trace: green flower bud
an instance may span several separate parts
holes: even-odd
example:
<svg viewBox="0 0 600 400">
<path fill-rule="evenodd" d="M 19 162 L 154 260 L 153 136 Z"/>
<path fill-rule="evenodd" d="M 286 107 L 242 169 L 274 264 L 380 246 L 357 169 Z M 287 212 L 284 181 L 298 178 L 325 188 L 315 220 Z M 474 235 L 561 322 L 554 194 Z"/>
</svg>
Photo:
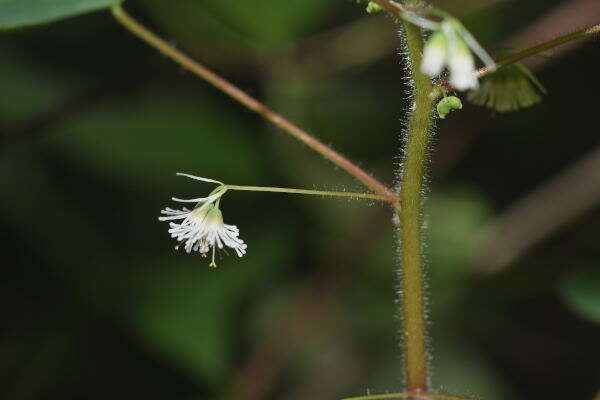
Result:
<svg viewBox="0 0 600 400">
<path fill-rule="evenodd" d="M 437 105 L 437 111 L 440 118 L 443 119 L 453 110 L 462 109 L 462 102 L 458 97 L 454 96 L 447 96 L 440 100 Z"/>
<path fill-rule="evenodd" d="M 370 1 L 367 6 L 366 8 L 366 12 L 370 14 L 371 14 L 379 12 L 383 10 L 378 4 L 371 1 Z"/>
</svg>

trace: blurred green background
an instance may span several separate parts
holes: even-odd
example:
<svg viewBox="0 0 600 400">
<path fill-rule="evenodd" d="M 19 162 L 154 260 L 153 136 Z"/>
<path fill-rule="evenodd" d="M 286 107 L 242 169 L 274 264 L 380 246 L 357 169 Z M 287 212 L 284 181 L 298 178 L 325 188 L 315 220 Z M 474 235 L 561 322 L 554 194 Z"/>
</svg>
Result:
<svg viewBox="0 0 600 400">
<path fill-rule="evenodd" d="M 8 400 L 43 399 L 330 399 L 402 389 L 396 294 L 394 230 L 389 210 L 376 203 L 245 192 L 228 193 L 221 203 L 226 222 L 238 225 L 249 248 L 245 258 L 223 256 L 213 271 L 202 258 L 175 251 L 166 226 L 156 218 L 172 196 L 200 197 L 213 187 L 173 175 L 179 171 L 218 179 L 233 184 L 352 190 L 364 190 L 341 171 L 130 35 L 105 10 L 46 25 L 5 32 L 0 39 L 0 226 L 4 277 L 0 290 L 0 398 Z M 587 40 L 565 56 L 544 57 L 535 70 L 550 93 L 540 105 L 511 114 L 498 114 L 471 105 L 438 124 L 429 180 L 427 256 L 434 388 L 484 399 L 591 399 L 600 387 L 600 211 L 591 205 L 518 255 L 504 249 L 502 239 L 484 241 L 486 231 L 516 203 L 585 156 L 598 144 L 598 40 Z M 396 24 L 384 15 L 369 16 L 352 0 L 177 0 L 130 0 L 124 6 L 155 31 L 354 160 L 388 184 L 394 184 L 408 95 Z M 578 1 L 441 0 L 433 3 L 459 16 L 488 49 L 502 48 L 525 28 Z M 552 26 L 547 37 L 583 26 L 573 15 Z M 506 234 L 509 239 L 539 225 L 539 220 L 522 218 Z M 577 172 L 580 186 L 598 187 L 600 178 Z M 566 187 L 562 201 L 577 203 L 579 187 Z M 491 272 L 497 252 L 512 259 Z"/>
</svg>

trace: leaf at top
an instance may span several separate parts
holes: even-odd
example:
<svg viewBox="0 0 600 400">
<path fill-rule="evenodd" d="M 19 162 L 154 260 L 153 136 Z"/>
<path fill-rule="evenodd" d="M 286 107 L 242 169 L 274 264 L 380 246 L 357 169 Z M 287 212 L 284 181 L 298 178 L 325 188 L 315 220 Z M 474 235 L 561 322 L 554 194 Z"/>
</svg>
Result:
<svg viewBox="0 0 600 400">
<path fill-rule="evenodd" d="M 50 22 L 101 9 L 120 3 L 123 0 L 0 0 L 0 30 L 10 29 Z"/>
</svg>

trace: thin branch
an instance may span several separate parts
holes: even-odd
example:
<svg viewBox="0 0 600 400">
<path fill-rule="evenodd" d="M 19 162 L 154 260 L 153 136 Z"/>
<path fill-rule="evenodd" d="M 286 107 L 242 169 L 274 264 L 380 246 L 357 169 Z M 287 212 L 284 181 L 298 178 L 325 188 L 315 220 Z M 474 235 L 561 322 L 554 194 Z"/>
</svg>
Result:
<svg viewBox="0 0 600 400">
<path fill-rule="evenodd" d="M 575 29 L 589 26 L 596 25 L 600 19 L 600 2 L 597 0 L 572 0 L 561 3 L 538 18 L 509 39 L 504 47 L 510 49 L 523 49 L 529 47 L 533 43 L 541 43 L 560 34 L 571 32 Z M 550 57 L 531 57 L 527 59 L 526 64 L 529 69 L 536 69 L 539 65 L 547 63 L 549 61 L 555 61 L 562 56 L 580 46 L 585 41 L 573 41 L 544 53 L 552 56 Z"/>
<path fill-rule="evenodd" d="M 519 61 L 525 58 L 542 53 L 553 48 L 578 39 L 588 37 L 600 33 L 600 24 L 598 24 L 593 26 L 565 35 L 556 38 L 510 55 L 496 62 L 497 68 L 501 68 Z M 478 77 L 482 77 L 492 72 L 488 67 L 482 67 L 477 72 Z"/>
<path fill-rule="evenodd" d="M 271 187 L 249 186 L 231 185 L 227 184 L 222 186 L 229 190 L 265 192 L 285 193 L 294 194 L 339 197 L 348 197 L 357 199 L 359 198 L 384 201 L 388 201 L 387 197 L 382 195 L 367 193 L 348 192 L 342 191 L 335 191 L 313 190 L 289 188 Z"/>
<path fill-rule="evenodd" d="M 117 5 L 111 8 L 114 17 L 129 31 L 182 66 L 230 96 L 248 108 L 285 131 L 356 178 L 376 193 L 385 196 L 391 204 L 397 201 L 397 196 L 385 185 L 340 154 L 266 106 L 223 78 L 175 48 L 140 24 Z"/>
</svg>

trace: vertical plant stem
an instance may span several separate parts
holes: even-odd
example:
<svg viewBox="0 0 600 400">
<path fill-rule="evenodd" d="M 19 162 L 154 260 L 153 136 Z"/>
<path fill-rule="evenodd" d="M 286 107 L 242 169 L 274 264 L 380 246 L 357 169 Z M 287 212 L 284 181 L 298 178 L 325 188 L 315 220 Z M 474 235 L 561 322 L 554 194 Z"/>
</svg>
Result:
<svg viewBox="0 0 600 400">
<path fill-rule="evenodd" d="M 402 171 L 400 200 L 403 206 L 397 210 L 400 224 L 402 314 L 402 328 L 404 348 L 405 374 L 407 389 L 411 392 L 427 391 L 429 382 L 425 314 L 425 304 L 423 284 L 422 229 L 422 217 L 423 189 L 428 145 L 433 116 L 433 101 L 430 95 L 433 87 L 429 79 L 420 72 L 423 44 L 423 37 L 420 28 L 404 21 L 404 29 L 407 51 L 414 87 L 414 106 L 405 140 L 404 157 Z"/>
</svg>

